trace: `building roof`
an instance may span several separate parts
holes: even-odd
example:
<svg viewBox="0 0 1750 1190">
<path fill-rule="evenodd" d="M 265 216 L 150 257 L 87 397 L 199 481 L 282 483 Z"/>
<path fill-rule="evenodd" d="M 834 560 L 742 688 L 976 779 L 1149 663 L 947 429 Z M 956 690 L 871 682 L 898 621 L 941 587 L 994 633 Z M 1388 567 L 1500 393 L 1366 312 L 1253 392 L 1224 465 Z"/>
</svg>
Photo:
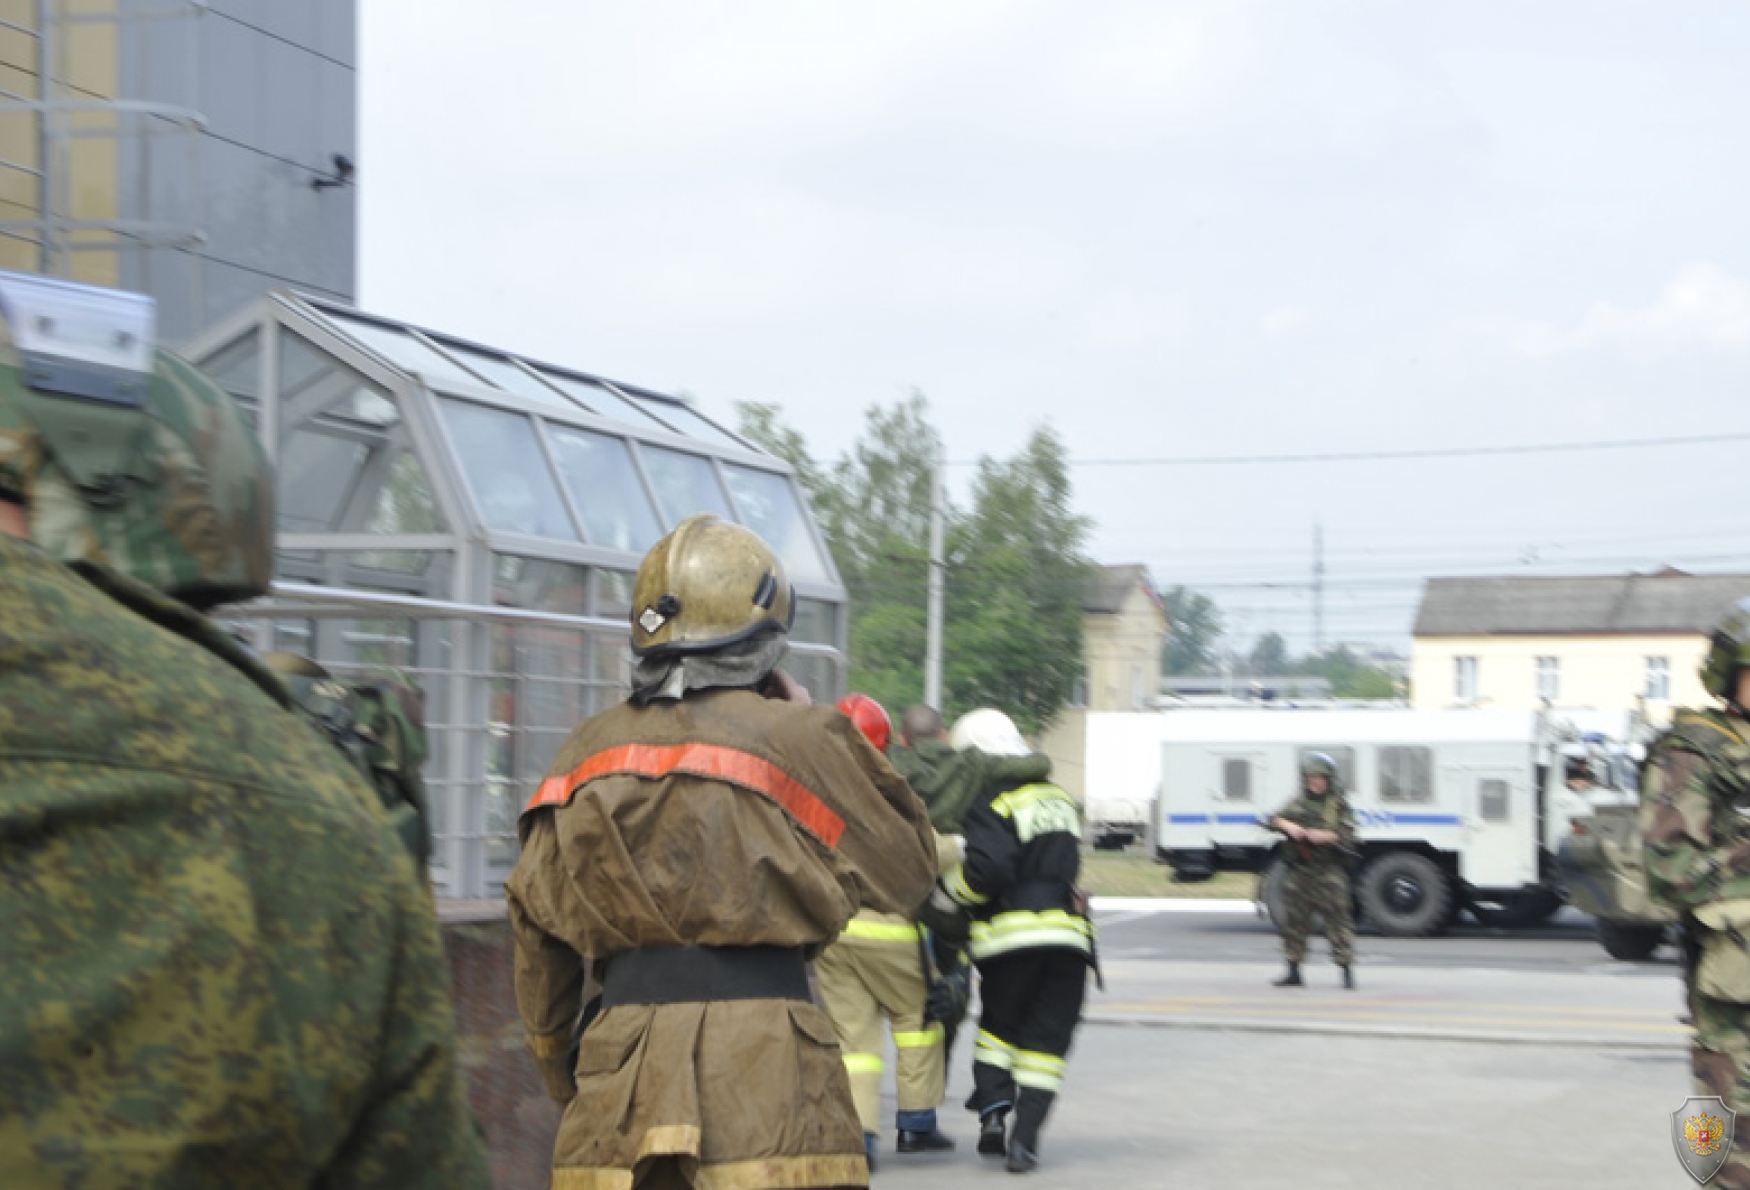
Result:
<svg viewBox="0 0 1750 1190">
<path fill-rule="evenodd" d="M 1083 612 L 1099 614 L 1116 614 L 1122 611 L 1124 602 L 1130 593 L 1140 584 L 1158 604 L 1146 567 L 1140 563 L 1114 566 L 1100 566 L 1090 580 L 1084 597 Z"/>
<path fill-rule="evenodd" d="M 1652 574 L 1543 577 L 1506 576 L 1428 579 L 1413 631 L 1416 637 L 1472 635 L 1612 635 L 1678 633 L 1708 634 L 1734 602 L 1750 595 L 1750 574 L 1694 575 L 1671 569 Z"/>
</svg>

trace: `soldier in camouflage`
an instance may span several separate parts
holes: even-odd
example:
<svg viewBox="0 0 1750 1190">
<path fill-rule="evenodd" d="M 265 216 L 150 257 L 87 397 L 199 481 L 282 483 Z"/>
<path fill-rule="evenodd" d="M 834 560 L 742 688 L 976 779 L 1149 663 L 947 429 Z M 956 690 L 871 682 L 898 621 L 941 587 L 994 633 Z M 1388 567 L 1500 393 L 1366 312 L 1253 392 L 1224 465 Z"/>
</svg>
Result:
<svg viewBox="0 0 1750 1190">
<path fill-rule="evenodd" d="M 1701 672 L 1703 687 L 1723 704 L 1721 709 L 1679 709 L 1669 730 L 1653 744 L 1643 770 L 1639 819 L 1650 895 L 1680 913 L 1684 932 L 1685 982 L 1694 1029 L 1691 1046 L 1692 1070 L 1697 1096 L 1718 1096 L 1744 1120 L 1750 1119 L 1750 964 L 1744 937 L 1750 932 L 1750 714 L 1750 601 L 1745 599 L 1725 617 L 1713 635 Z M 1740 1140 L 1712 1184 L 1723 1190 L 1750 1190 L 1750 1147 Z"/>
<path fill-rule="evenodd" d="M 1286 868 L 1283 890 L 1285 917 L 1281 931 L 1288 971 L 1274 986 L 1303 986 L 1300 968 L 1306 954 L 1306 941 L 1315 916 L 1322 916 L 1334 960 L 1341 969 L 1344 988 L 1353 990 L 1354 933 L 1348 867 L 1358 851 L 1354 817 L 1340 784 L 1335 763 L 1324 753 L 1310 752 L 1302 759 L 1302 794 L 1266 822 L 1267 828 L 1284 836 L 1283 856 Z"/>
<path fill-rule="evenodd" d="M 272 556 L 272 475 L 228 396 L 183 363 L 160 352 L 138 384 L 98 402 L 59 372 L 20 358 L 8 319 L 0 319 L 0 840 L 0 1186 L 278 1186 L 485 1187 L 485 1157 L 461 1089 L 441 944 L 425 896 L 373 796 L 339 756 L 292 712 L 283 685 L 193 607 L 263 593 Z"/>
</svg>

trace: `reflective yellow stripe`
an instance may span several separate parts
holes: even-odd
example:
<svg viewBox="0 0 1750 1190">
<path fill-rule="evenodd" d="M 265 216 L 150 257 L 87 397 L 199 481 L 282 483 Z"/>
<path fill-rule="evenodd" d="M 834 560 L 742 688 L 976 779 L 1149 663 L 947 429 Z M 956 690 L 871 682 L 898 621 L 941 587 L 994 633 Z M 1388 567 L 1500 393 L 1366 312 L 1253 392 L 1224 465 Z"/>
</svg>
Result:
<svg viewBox="0 0 1750 1190">
<path fill-rule="evenodd" d="M 919 929 L 915 924 L 877 922 L 853 918 L 846 926 L 843 932 L 844 936 L 884 941 L 915 943 L 919 936 Z"/>
<path fill-rule="evenodd" d="M 972 922 L 969 951 L 975 961 L 1023 949 L 1040 948 L 1065 948 L 1087 954 L 1092 952 L 1093 926 L 1084 919 L 1060 910 L 1048 910 L 1041 912 L 1015 911 L 998 915 L 988 922 Z"/>
<path fill-rule="evenodd" d="M 1002 817 L 1009 817 L 1016 811 L 1046 799 L 1057 799 L 1070 800 L 1064 791 L 1055 786 L 1047 784 L 1031 784 L 1002 794 L 992 800 L 992 808 Z"/>
<path fill-rule="evenodd" d="M 964 865 L 956 865 L 944 878 L 945 886 L 953 899 L 963 905 L 974 906 L 985 904 L 989 899 L 973 890 L 964 878 Z"/>
<path fill-rule="evenodd" d="M 1007 933 L 1044 928 L 1061 928 L 1089 937 L 1093 935 L 1093 925 L 1086 919 L 1058 908 L 1040 911 L 1016 910 L 996 915 L 987 922 L 975 922 L 972 927 L 974 935 L 982 932 L 989 936 L 1000 936 Z"/>
<path fill-rule="evenodd" d="M 1067 1068 L 1067 1060 L 1059 1056 L 1034 1051 L 1016 1050 L 1016 1069 L 1027 1068 L 1054 1072 L 1061 1075 Z"/>
<path fill-rule="evenodd" d="M 849 1074 L 881 1073 L 885 1067 L 881 1055 L 862 1053 L 848 1053 L 843 1055 L 843 1061 Z"/>
<path fill-rule="evenodd" d="M 933 1022 L 922 1031 L 897 1031 L 892 1034 L 897 1048 L 920 1048 L 932 1046 L 940 1043 L 943 1037 L 943 1025 L 939 1022 Z"/>
<path fill-rule="evenodd" d="M 1026 1069 L 1017 1065 L 1012 1076 L 1018 1086 L 1044 1091 L 1055 1092 L 1060 1089 L 1063 1081 L 1063 1074 L 1031 1069 Z"/>
<path fill-rule="evenodd" d="M 981 1028 L 977 1035 L 975 1050 L 975 1060 L 1003 1070 L 1010 1070 L 1014 1064 L 1015 1048 Z"/>
</svg>

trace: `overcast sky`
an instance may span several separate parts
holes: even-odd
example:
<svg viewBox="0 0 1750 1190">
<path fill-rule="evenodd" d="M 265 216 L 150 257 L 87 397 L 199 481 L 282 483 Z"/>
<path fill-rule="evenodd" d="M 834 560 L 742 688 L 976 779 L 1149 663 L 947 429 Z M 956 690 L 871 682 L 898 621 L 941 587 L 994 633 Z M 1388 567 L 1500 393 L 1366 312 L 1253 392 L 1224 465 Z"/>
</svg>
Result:
<svg viewBox="0 0 1750 1190">
<path fill-rule="evenodd" d="M 1324 526 L 1327 638 L 1405 646 L 1421 577 L 1436 573 L 1750 569 L 1749 441 L 1602 452 L 1260 465 L 1115 465 L 1108 460 L 1405 450 L 1750 433 L 1750 5 L 1730 2 L 993 2 L 601 3 L 578 0 L 361 0 L 361 303 L 368 309 L 695 399 L 726 422 L 737 400 L 776 402 L 824 459 L 853 440 L 866 407 L 923 389 L 954 460 L 1009 454 L 1042 422 L 1064 435 L 1097 561 L 1147 563 L 1159 584 L 1202 588 L 1223 603 L 1237 644 L 1275 628 L 1298 650 L 1310 644 L 1312 536 Z"/>
</svg>

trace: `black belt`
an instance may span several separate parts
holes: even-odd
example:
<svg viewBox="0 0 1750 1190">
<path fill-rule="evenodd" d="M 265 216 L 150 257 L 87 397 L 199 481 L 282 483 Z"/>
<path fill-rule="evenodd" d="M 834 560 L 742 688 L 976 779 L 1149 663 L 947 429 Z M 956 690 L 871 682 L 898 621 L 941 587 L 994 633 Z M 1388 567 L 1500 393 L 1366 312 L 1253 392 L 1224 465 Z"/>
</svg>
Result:
<svg viewBox="0 0 1750 1190">
<path fill-rule="evenodd" d="M 602 1009 L 628 1004 L 661 1004 L 756 999 L 811 1000 L 806 960 L 801 948 L 761 945 L 742 947 L 682 946 L 639 949 L 623 952 L 607 960 L 603 980 Z"/>
</svg>

